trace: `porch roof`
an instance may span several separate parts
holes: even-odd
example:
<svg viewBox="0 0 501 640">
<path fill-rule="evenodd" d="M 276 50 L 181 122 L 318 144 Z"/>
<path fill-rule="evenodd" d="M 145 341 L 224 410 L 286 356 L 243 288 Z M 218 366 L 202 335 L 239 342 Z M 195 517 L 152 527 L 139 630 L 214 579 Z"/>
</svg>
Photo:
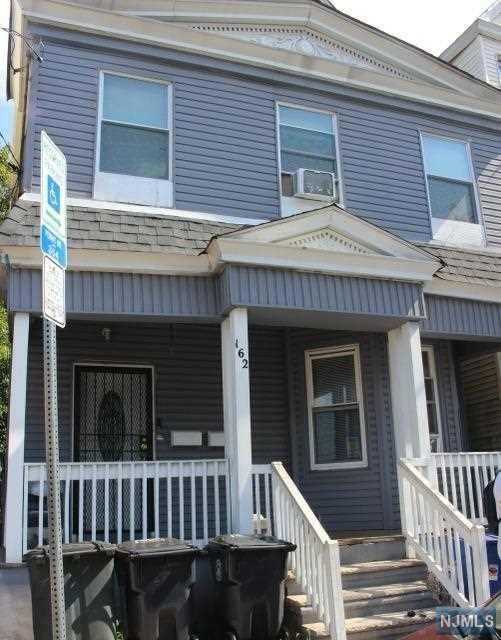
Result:
<svg viewBox="0 0 501 640">
<path fill-rule="evenodd" d="M 501 287 L 501 254 L 492 252 L 441 246 L 429 244 L 418 245 L 440 261 L 441 266 L 433 276 L 438 279 L 458 283 L 481 285 L 492 287 Z"/>
</svg>

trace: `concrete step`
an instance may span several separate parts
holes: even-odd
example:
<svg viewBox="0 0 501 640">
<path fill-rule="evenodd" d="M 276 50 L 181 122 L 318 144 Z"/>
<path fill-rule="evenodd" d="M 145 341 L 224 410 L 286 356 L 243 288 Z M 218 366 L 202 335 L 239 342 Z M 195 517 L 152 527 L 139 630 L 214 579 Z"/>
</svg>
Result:
<svg viewBox="0 0 501 640">
<path fill-rule="evenodd" d="M 345 590 L 343 594 L 345 606 L 345 614 L 346 618 L 369 616 L 387 612 L 398 612 L 429 608 L 437 605 L 436 599 L 423 580 L 410 583 L 396 584 L 367 587 L 354 590 Z"/>
<path fill-rule="evenodd" d="M 407 583 L 425 579 L 427 573 L 426 566 L 423 562 L 415 559 L 402 559 L 398 560 L 391 560 L 355 563 L 350 565 L 345 565 L 341 567 L 342 579 L 344 589 L 350 590 L 367 587 Z"/>
<path fill-rule="evenodd" d="M 426 608 L 414 611 L 412 617 L 406 611 L 402 612 L 382 613 L 377 615 L 360 617 L 355 617 L 346 619 L 346 628 L 347 640 L 382 640 L 402 638 L 424 626 L 433 623 L 435 619 L 435 608 Z"/>
<path fill-rule="evenodd" d="M 391 535 L 393 536 L 363 537 L 343 538 L 338 541 L 339 543 L 341 564 L 351 564 L 356 563 L 389 560 L 396 560 L 404 558 L 406 553 L 404 536 L 400 535 Z"/>
</svg>

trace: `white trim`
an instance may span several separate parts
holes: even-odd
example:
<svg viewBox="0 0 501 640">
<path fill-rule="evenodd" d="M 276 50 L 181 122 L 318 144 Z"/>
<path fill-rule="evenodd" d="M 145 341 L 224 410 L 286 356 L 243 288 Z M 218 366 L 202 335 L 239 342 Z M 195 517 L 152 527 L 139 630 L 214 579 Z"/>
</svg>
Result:
<svg viewBox="0 0 501 640">
<path fill-rule="evenodd" d="M 333 111 L 305 106 L 303 104 L 276 100 L 275 103 L 275 119 L 277 151 L 278 183 L 280 192 L 281 212 L 282 217 L 313 209 L 318 208 L 318 204 L 307 200 L 296 197 L 290 197 L 282 195 L 282 189 L 281 148 L 280 125 L 280 107 L 288 107 L 293 109 L 325 114 L 331 117 L 333 128 L 332 134 L 335 141 L 336 181 L 336 186 L 339 206 L 344 206 L 344 192 L 341 167 L 341 159 L 339 147 L 339 130 L 337 113 Z M 288 201 L 294 201 L 289 207 Z"/>
<path fill-rule="evenodd" d="M 363 42 L 367 51 L 386 60 L 398 58 L 405 68 L 427 78 L 420 82 L 410 81 L 343 64 L 253 44 L 215 34 L 203 32 L 166 22 L 138 18 L 116 13 L 46 0 L 23 0 L 23 14 L 28 20 L 114 37 L 209 55 L 273 69 L 335 81 L 381 94 L 399 95 L 421 102 L 436 104 L 501 119 L 501 106 L 492 86 L 469 78 L 466 74 L 452 69 L 408 45 L 383 36 L 369 27 L 348 19 L 339 14 L 309 3 L 299 7 L 300 11 L 291 20 L 341 39 L 348 44 Z M 233 3 L 238 11 L 252 11 L 252 3 Z M 292 10 L 293 3 L 286 5 L 281 4 L 281 9 Z M 198 6 L 196 20 L 204 19 Z M 270 16 L 262 15 L 265 23 L 270 21 Z M 278 21 L 284 23 L 284 10 Z M 224 17 L 228 19 L 228 3 Z M 260 18 L 254 14 L 253 22 Z"/>
<path fill-rule="evenodd" d="M 205 212 L 184 210 L 173 208 L 130 204 L 111 201 L 104 201 L 87 198 L 78 198 L 68 197 L 66 202 L 68 207 L 79 207 L 97 210 L 105 210 L 132 213 L 135 215 L 142 215 L 176 217 L 211 222 L 218 222 L 230 224 L 247 225 L 257 225 L 267 221 L 267 219 L 241 217 Z M 25 192 L 18 200 L 40 203 L 40 194 L 33 192 Z M 270 215 L 269 220 L 275 216 Z"/>
<path fill-rule="evenodd" d="M 25 447 L 27 375 L 28 367 L 29 331 L 30 319 L 28 313 L 15 313 L 13 320 L 12 355 L 9 400 L 6 487 L 4 530 L 5 559 L 7 563 L 17 563 L 22 561 L 23 534 L 24 455 Z"/>
<path fill-rule="evenodd" d="M 172 88 L 172 83 L 159 79 L 101 69 L 99 73 L 99 86 L 94 167 L 93 194 L 95 198 L 102 198 L 117 201 L 121 200 L 129 204 L 136 202 L 142 205 L 159 205 L 168 207 L 173 205 L 173 126 L 174 122 Z M 102 172 L 100 168 L 101 144 L 101 134 L 103 119 L 104 80 L 106 75 L 113 75 L 129 79 L 165 85 L 168 89 L 167 98 L 168 129 L 160 129 L 168 132 L 169 147 L 168 152 L 168 171 L 169 177 L 165 179 L 156 179 L 125 174 Z M 137 126 L 131 124 L 130 127 Z"/>
<path fill-rule="evenodd" d="M 359 344 L 350 344 L 309 350 L 305 350 L 305 374 L 307 397 L 308 425 L 310 457 L 310 470 L 317 471 L 364 468 L 368 466 L 364 401 L 361 369 L 360 348 Z M 313 417 L 313 387 L 312 364 L 314 360 L 345 356 L 346 355 L 353 356 L 356 389 L 359 412 L 361 447 L 362 460 L 347 462 L 319 463 L 315 462 L 315 441 Z"/>
<path fill-rule="evenodd" d="M 202 431 L 189 430 L 185 431 L 179 430 L 171 430 L 170 433 L 171 442 L 170 440 L 171 447 L 202 447 Z"/>
<path fill-rule="evenodd" d="M 77 361 L 72 363 L 72 394 L 71 407 L 72 411 L 71 424 L 71 458 L 74 462 L 75 446 L 75 403 L 76 367 L 102 368 L 114 368 L 119 369 L 123 368 L 136 369 L 151 369 L 151 375 L 152 430 L 151 434 L 152 442 L 152 460 L 156 460 L 156 414 L 155 367 L 154 365 L 108 362 Z M 103 328 L 106 323 L 102 322 Z"/>
<path fill-rule="evenodd" d="M 225 436 L 224 431 L 208 431 L 208 447 L 225 447 Z M 253 467 L 255 470 L 255 465 Z"/>
<path fill-rule="evenodd" d="M 431 295 L 473 300 L 494 303 L 501 303 L 501 287 L 476 284 L 468 284 L 446 280 L 436 278 L 424 284 L 424 293 Z"/>
<path fill-rule="evenodd" d="M 465 245 L 470 244 L 477 246 L 484 246 L 486 242 L 485 225 L 481 203 L 479 196 L 477 180 L 472 159 L 470 140 L 439 135 L 420 128 L 419 132 L 421 159 L 425 180 L 429 219 L 433 239 L 445 242 L 449 241 L 453 244 Z M 425 136 L 442 140 L 464 144 L 466 150 L 468 167 L 470 175 L 470 183 L 473 188 L 477 222 L 467 222 L 433 218 L 432 211 L 428 177 L 429 175 L 426 168 L 425 155 L 423 140 Z M 480 235 L 475 239 L 475 230 Z M 456 231 L 457 243 L 455 239 L 455 230 Z M 467 185 L 469 181 L 462 181 Z M 433 177 L 442 177 L 429 174 Z"/>
<path fill-rule="evenodd" d="M 437 440 L 438 446 L 437 452 L 442 452 L 444 447 L 442 421 L 441 416 L 440 398 L 437 372 L 434 345 L 429 344 L 421 344 L 421 352 L 428 354 L 428 362 L 430 370 L 430 377 L 432 381 L 434 396 L 434 404 L 436 412 L 437 425 L 438 429 L 438 436 Z M 426 398 L 427 405 L 429 402 L 427 398 Z M 430 441 L 432 436 L 430 432 Z"/>
</svg>

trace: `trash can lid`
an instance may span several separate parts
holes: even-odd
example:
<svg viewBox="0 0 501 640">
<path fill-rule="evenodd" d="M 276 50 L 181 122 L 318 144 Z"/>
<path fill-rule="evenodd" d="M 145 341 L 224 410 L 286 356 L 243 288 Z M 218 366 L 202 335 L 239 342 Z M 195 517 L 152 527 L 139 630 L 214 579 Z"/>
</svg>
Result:
<svg viewBox="0 0 501 640">
<path fill-rule="evenodd" d="M 180 555 L 198 553 L 200 550 L 196 547 L 179 539 L 171 538 L 158 538 L 145 540 L 127 541 L 117 546 L 117 555 L 135 557 L 144 557 L 163 556 L 171 554 Z"/>
<path fill-rule="evenodd" d="M 102 553 L 112 557 L 115 553 L 117 546 L 102 542 L 84 542 L 82 543 L 73 543 L 63 544 L 62 549 L 63 557 L 76 557 L 84 555 L 88 555 L 98 553 Z M 44 561 L 48 561 L 49 555 L 49 545 L 43 545 L 35 548 L 27 552 L 23 557 L 23 561 L 27 562 Z"/>
<path fill-rule="evenodd" d="M 293 551 L 297 548 L 295 544 L 279 539 L 273 536 L 261 535 L 224 534 L 209 541 L 208 547 L 223 547 L 232 550 L 238 549 L 247 550 L 271 550 L 284 549 L 288 551 Z"/>
</svg>

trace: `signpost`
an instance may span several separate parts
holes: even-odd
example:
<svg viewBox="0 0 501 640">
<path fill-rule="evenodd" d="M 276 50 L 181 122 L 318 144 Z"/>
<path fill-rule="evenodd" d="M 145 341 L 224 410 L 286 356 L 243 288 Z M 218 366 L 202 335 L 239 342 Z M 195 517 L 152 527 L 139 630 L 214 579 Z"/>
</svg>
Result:
<svg viewBox="0 0 501 640">
<path fill-rule="evenodd" d="M 63 154 L 43 130 L 41 136 L 41 191 L 40 214 L 40 245 L 43 255 L 43 276 L 42 280 L 43 296 L 43 346 L 44 368 L 45 429 L 47 478 L 47 497 L 52 635 L 53 640 L 66 640 L 66 629 L 62 546 L 59 468 L 57 377 L 56 326 L 64 327 L 66 322 L 65 311 L 65 271 L 67 263 L 66 214 L 66 161 Z"/>
</svg>

